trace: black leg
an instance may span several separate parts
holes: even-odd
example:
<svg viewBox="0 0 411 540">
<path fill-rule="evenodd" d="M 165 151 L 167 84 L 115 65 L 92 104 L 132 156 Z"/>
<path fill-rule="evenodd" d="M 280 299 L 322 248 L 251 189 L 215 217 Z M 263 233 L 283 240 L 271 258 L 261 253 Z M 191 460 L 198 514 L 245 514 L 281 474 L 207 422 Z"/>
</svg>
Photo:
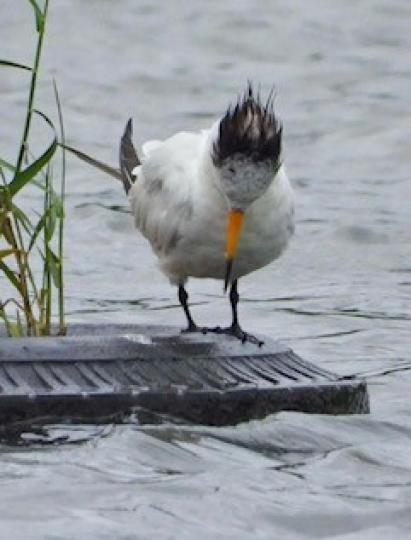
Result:
<svg viewBox="0 0 411 540">
<path fill-rule="evenodd" d="M 254 336 L 243 331 L 239 323 L 238 318 L 238 314 L 237 307 L 239 302 L 238 283 L 237 279 L 232 282 L 229 297 L 232 310 L 232 323 L 230 328 L 226 329 L 226 333 L 230 334 L 236 337 L 242 341 L 242 343 L 248 342 L 253 343 L 260 347 L 265 343 Z"/>
<path fill-rule="evenodd" d="M 184 287 L 184 285 L 180 284 L 178 290 L 178 295 L 179 301 L 185 313 L 187 319 L 188 325 L 187 329 L 184 330 L 184 332 L 196 332 L 200 330 L 195 323 L 190 313 L 187 301 L 188 299 L 188 294 Z"/>
<path fill-rule="evenodd" d="M 238 285 L 238 280 L 234 280 L 232 283 L 229 296 L 231 306 L 232 310 L 232 326 L 239 326 L 238 319 L 237 307 L 239 300 L 239 296 L 237 287 Z"/>
<path fill-rule="evenodd" d="M 243 331 L 239 323 L 238 318 L 238 313 L 237 308 L 239 301 L 238 284 L 238 280 L 233 280 L 230 290 L 229 297 L 232 310 L 232 323 L 230 327 L 224 328 L 217 327 L 207 330 L 215 333 L 232 335 L 242 341 L 242 343 L 249 342 L 257 345 L 260 347 L 265 343 L 254 336 Z"/>
</svg>

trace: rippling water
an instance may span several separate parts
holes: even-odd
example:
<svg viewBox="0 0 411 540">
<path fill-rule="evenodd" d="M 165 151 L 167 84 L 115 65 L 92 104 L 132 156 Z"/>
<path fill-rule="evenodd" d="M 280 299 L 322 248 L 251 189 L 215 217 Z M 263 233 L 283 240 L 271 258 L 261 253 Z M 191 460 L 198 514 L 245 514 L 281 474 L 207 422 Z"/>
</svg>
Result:
<svg viewBox="0 0 411 540">
<path fill-rule="evenodd" d="M 226 538 L 377 540 L 411 538 L 411 395 L 410 322 L 411 270 L 410 153 L 411 5 L 408 0 L 304 0 L 133 2 L 63 0 L 52 2 L 39 99 L 42 109 L 54 111 L 50 79 L 56 76 L 62 97 L 68 141 L 103 160 L 116 164 L 118 139 L 127 117 L 134 116 L 136 144 L 153 137 L 162 138 L 178 130 L 206 128 L 225 108 L 249 78 L 262 84 L 264 90 L 277 85 L 277 110 L 284 123 L 286 164 L 297 193 L 297 235 L 282 260 L 242 280 L 242 316 L 244 327 L 284 340 L 304 357 L 340 374 L 361 374 L 368 378 L 372 411 L 369 416 L 333 417 L 285 413 L 235 427 L 215 429 L 166 423 L 156 426 L 57 426 L 0 443 L 0 538 L 61 540 L 65 539 Z M 184 324 L 175 293 L 158 271 L 147 243 L 134 232 L 121 187 L 71 157 L 69 163 L 67 254 L 68 309 L 70 321 L 116 321 Z M 0 56 L 31 63 L 33 38 L 31 14 L 25 3 L 7 0 L 2 3 Z M 0 71 L 0 135 L 2 156 L 13 160 L 26 92 L 24 76 Z M 190 284 L 195 314 L 204 325 L 226 319 L 230 313 L 219 283 L 198 280 Z"/>
</svg>

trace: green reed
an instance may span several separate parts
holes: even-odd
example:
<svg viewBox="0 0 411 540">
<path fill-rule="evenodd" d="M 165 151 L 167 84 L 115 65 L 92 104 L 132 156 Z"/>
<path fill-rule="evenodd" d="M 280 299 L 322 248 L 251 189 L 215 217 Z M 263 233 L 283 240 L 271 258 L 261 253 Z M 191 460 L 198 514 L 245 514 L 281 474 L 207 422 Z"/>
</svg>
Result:
<svg viewBox="0 0 411 540">
<path fill-rule="evenodd" d="M 65 159 L 64 148 L 58 149 L 61 154 L 61 171 L 58 190 L 53 173 L 58 144 L 58 137 L 53 123 L 44 113 L 34 108 L 35 96 L 42 50 L 46 27 L 49 0 L 45 0 L 42 6 L 35 0 L 27 0 L 34 11 L 37 41 L 33 65 L 29 66 L 9 60 L 0 60 L 0 69 L 18 69 L 30 72 L 31 76 L 22 137 L 18 151 L 16 166 L 0 157 L 0 283 L 5 279 L 14 293 L 9 298 L 3 298 L 0 290 L 0 318 L 4 321 L 8 334 L 13 337 L 50 335 L 52 330 L 53 293 L 57 291 L 58 327 L 57 332 L 65 335 L 63 261 L 64 198 L 65 188 Z M 51 143 L 39 157 L 33 157 L 29 149 L 31 122 L 34 115 L 38 116 L 52 132 L 53 138 Z M 29 215 L 18 205 L 19 196 L 28 185 L 33 185 L 41 191 L 43 204 L 41 209 L 37 209 Z M 60 101 L 55 83 L 54 89 L 59 121 L 61 141 L 64 145 L 64 129 Z M 38 272 L 39 262 L 41 267 Z"/>
</svg>

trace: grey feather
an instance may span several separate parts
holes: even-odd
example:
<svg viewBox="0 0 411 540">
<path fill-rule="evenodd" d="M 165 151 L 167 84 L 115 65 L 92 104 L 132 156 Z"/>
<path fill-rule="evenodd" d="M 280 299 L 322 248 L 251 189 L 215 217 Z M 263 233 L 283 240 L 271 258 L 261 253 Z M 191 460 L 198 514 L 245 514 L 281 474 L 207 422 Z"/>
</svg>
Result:
<svg viewBox="0 0 411 540">
<path fill-rule="evenodd" d="M 120 164 L 121 176 L 126 193 L 127 194 L 136 178 L 132 171 L 137 166 L 141 164 L 132 142 L 132 119 L 130 118 L 127 123 L 120 143 L 119 160 Z"/>
</svg>

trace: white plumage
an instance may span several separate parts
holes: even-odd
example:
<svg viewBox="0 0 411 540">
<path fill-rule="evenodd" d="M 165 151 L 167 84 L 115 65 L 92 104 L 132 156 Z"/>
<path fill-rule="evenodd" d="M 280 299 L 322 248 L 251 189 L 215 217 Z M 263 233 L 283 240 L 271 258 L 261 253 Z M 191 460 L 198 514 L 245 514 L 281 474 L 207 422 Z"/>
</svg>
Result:
<svg viewBox="0 0 411 540">
<path fill-rule="evenodd" d="M 237 289 L 238 278 L 266 265 L 278 257 L 285 248 L 294 229 L 293 220 L 294 211 L 293 194 L 282 161 L 282 128 L 275 117 L 271 95 L 263 105 L 250 86 L 234 107 L 229 107 L 225 115 L 209 129 L 196 133 L 181 132 L 164 141 L 151 141 L 144 144 L 141 159 L 137 156 L 131 140 L 132 128 L 130 119 L 121 141 L 120 152 L 121 177 L 130 201 L 137 228 L 149 241 L 158 259 L 162 270 L 179 289 L 179 299 L 188 320 L 188 331 L 211 330 L 199 328 L 192 319 L 187 302 L 188 296 L 184 286 L 189 277 L 224 279 L 225 291 L 229 283 L 233 320 L 231 326 L 225 329 L 218 328 L 213 330 L 230 334 L 244 341 L 249 340 L 261 346 L 262 342 L 242 330 L 238 322 L 237 307 L 239 297 Z"/>
<path fill-rule="evenodd" d="M 159 260 L 161 269 L 178 288 L 178 296 L 188 321 L 187 331 L 210 331 L 229 334 L 243 341 L 251 341 L 261 346 L 263 342 L 242 330 L 238 321 L 237 307 L 239 296 L 237 288 L 239 278 L 270 263 L 283 252 L 294 229 L 294 210 L 293 193 L 282 163 L 282 128 L 274 113 L 272 92 L 264 105 L 249 84 L 245 93 L 210 129 L 195 133 L 180 132 L 164 141 L 148 141 L 142 146 L 143 154 L 139 160 L 132 142 L 132 120 L 128 121 L 120 145 L 120 170 L 115 169 L 69 146 L 64 147 L 75 153 L 79 158 L 122 181 L 130 202 L 137 227 L 148 240 Z M 233 318 L 230 326 L 226 328 L 203 329 L 194 323 L 187 304 L 188 296 L 184 286 L 189 277 L 224 279 L 224 291 L 230 285 L 230 300 Z"/>
<path fill-rule="evenodd" d="M 160 267 L 173 284 L 185 283 L 188 277 L 224 279 L 226 264 L 225 250 L 227 227 L 227 201 L 216 180 L 218 173 L 211 156 L 215 133 L 214 129 L 197 133 L 179 133 L 164 141 L 151 141 L 144 144 L 141 165 L 133 169 L 136 179 L 129 192 L 129 198 L 137 227 L 149 241 L 159 260 Z M 293 193 L 283 165 L 281 166 L 265 193 L 251 204 L 247 210 L 244 226 L 231 277 L 236 279 L 268 264 L 282 253 L 293 231 L 293 216 L 294 212 Z"/>
</svg>

